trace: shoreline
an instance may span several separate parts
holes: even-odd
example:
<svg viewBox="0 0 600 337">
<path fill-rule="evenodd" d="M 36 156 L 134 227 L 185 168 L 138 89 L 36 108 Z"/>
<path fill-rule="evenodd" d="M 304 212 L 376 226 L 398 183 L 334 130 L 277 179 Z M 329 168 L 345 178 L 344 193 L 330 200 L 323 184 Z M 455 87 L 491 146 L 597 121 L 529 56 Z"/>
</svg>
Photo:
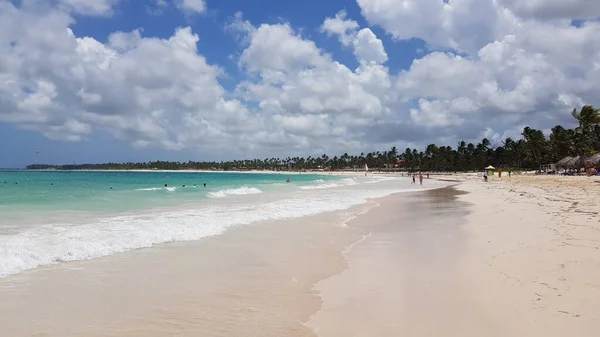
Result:
<svg viewBox="0 0 600 337">
<path fill-rule="evenodd" d="M 170 332 L 164 328 L 174 324 L 183 330 L 192 329 L 188 335 L 216 334 L 226 336 L 316 336 L 304 323 L 320 307 L 320 300 L 312 288 L 316 282 L 348 268 L 342 253 L 363 237 L 364 229 L 348 225 L 360 218 L 371 217 L 375 199 L 369 199 L 366 203 L 341 211 L 330 212 L 296 219 L 271 221 L 233 228 L 220 235 L 194 241 L 169 243 L 86 261 L 76 261 L 45 266 L 0 279 L 0 331 L 9 336 L 27 335 L 37 331 L 51 331 L 58 336 L 132 335 L 162 336 Z M 253 318 L 252 323 L 238 315 L 229 319 L 222 315 L 240 310 Z M 395 198 L 428 192 L 395 193 L 385 198 Z M 157 323 L 152 325 L 135 323 L 141 316 Z M 91 319 L 103 319 L 107 325 L 99 326 L 92 324 Z M 224 324 L 231 327 L 228 333 L 215 333 Z M 163 316 L 165 310 L 179 314 Z M 207 316 L 213 321 L 222 323 L 209 325 Z M 230 302 L 226 298 L 238 300 Z M 207 309 L 215 313 L 209 315 Z"/>
<path fill-rule="evenodd" d="M 508 337 L 533 336 L 595 336 L 600 316 L 600 205 L 596 200 L 600 192 L 600 179 L 583 177 L 515 176 L 501 179 L 493 176 L 487 184 L 474 177 L 452 187 L 389 195 L 346 210 L 287 220 L 272 221 L 234 228 L 221 235 L 191 242 L 175 242 L 87 261 L 79 261 L 44 267 L 0 280 L 0 334 L 19 336 L 48 331 L 57 336 L 162 336 L 176 333 L 183 336 L 282 336 L 323 337 L 344 335 L 357 337 L 388 336 Z"/>
</svg>

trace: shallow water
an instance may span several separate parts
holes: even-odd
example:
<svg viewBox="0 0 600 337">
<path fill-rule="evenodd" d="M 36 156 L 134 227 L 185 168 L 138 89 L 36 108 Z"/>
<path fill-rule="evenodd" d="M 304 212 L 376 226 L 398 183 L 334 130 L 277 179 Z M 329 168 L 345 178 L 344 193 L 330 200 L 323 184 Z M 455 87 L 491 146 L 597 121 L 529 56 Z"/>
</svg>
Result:
<svg viewBox="0 0 600 337">
<path fill-rule="evenodd" d="M 364 203 L 368 198 L 380 197 L 397 192 L 419 190 L 423 187 L 410 185 L 407 179 L 388 177 L 343 177 L 324 175 L 293 175 L 291 183 L 284 183 L 287 176 L 278 174 L 262 174 L 163 172 L 70 172 L 48 171 L 40 172 L 0 172 L 0 212 L 3 216 L 0 221 L 0 277 L 45 265 L 69 261 L 92 259 L 167 242 L 190 241 L 221 234 L 229 228 L 265 221 L 296 218 L 344 209 Z M 428 188 L 444 183 L 429 181 Z"/>
</svg>

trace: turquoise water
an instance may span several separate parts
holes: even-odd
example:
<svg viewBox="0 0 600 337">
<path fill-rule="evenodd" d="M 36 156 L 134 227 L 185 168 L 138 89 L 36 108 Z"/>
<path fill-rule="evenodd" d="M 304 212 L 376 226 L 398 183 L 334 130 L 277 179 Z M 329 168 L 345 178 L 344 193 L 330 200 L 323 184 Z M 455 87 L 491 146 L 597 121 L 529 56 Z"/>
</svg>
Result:
<svg viewBox="0 0 600 337">
<path fill-rule="evenodd" d="M 118 212 L 178 205 L 191 202 L 199 202 L 208 198 L 217 198 L 228 193 L 240 195 L 251 194 L 257 190 L 263 192 L 313 184 L 317 180 L 335 180 L 341 178 L 334 176 L 299 175 L 287 176 L 282 174 L 179 172 L 118 172 L 42 171 L 0 171 L 0 212 L 5 213 L 28 211 L 34 209 L 38 211 L 55 211 L 60 210 L 98 212 Z M 290 184 L 285 184 L 288 177 L 292 180 Z M 202 184 L 208 185 L 205 189 Z"/>
<path fill-rule="evenodd" d="M 69 261 L 92 259 L 169 242 L 197 240 L 210 236 L 219 235 L 231 228 L 261 222 L 296 218 L 334 211 L 342 211 L 371 199 L 395 193 L 422 190 L 421 186 L 412 184 L 405 178 L 366 176 L 301 175 L 237 173 L 165 172 L 0 171 L 0 278 L 41 266 Z M 428 183 L 429 188 L 439 184 L 432 181 Z"/>
</svg>

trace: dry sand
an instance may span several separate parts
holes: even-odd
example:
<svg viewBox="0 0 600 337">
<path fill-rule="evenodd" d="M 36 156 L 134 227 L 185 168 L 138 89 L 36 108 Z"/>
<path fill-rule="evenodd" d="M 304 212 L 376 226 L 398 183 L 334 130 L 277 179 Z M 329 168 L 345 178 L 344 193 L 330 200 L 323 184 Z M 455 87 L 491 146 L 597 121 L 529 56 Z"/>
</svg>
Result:
<svg viewBox="0 0 600 337">
<path fill-rule="evenodd" d="M 600 329 L 600 262 L 599 183 L 597 178 L 574 177 L 516 176 L 500 179 L 492 177 L 487 184 L 468 175 L 456 189 L 469 193 L 457 195 L 449 189 L 390 196 L 342 215 L 333 213 L 300 219 L 236 228 L 222 235 L 197 242 L 164 245 L 95 260 L 44 267 L 0 280 L 0 336 L 345 336 L 462 336 L 520 336 L 597 336 Z M 378 205 L 342 226 L 344 218 Z"/>
<path fill-rule="evenodd" d="M 529 176 L 516 176 L 510 177 L 492 178 L 488 184 L 480 181 L 463 184 L 460 188 L 471 193 L 464 195 L 461 199 L 474 205 L 465 227 L 470 254 L 462 261 L 462 272 L 470 278 L 476 303 L 491 321 L 506 322 L 499 325 L 496 336 L 597 336 L 600 328 L 600 224 L 598 214 L 600 210 L 600 179 L 593 177 Z"/>
<path fill-rule="evenodd" d="M 468 193 L 458 196 L 459 200 L 468 204 L 470 212 L 459 225 L 453 217 L 440 216 L 434 207 L 427 211 L 434 216 L 431 223 L 419 223 L 419 227 L 410 226 L 390 227 L 397 220 L 388 218 L 388 231 L 374 234 L 359 243 L 347 254 L 350 267 L 342 273 L 319 283 L 316 288 L 321 291 L 324 300 L 322 310 L 308 322 L 322 336 L 499 336 L 570 336 L 587 337 L 597 336 L 600 329 L 600 204 L 600 182 L 596 177 L 516 176 L 500 179 L 496 177 L 486 183 L 469 175 L 459 177 L 467 181 L 457 188 Z M 390 216 L 392 206 L 383 202 L 377 214 Z M 414 206 L 410 210 L 424 210 Z"/>
</svg>

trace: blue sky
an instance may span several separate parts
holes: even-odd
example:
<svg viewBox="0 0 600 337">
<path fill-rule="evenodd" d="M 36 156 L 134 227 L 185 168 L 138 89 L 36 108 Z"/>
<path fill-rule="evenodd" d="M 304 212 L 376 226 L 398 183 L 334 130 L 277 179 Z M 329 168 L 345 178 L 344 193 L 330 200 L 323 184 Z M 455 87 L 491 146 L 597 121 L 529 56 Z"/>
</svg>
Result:
<svg viewBox="0 0 600 337">
<path fill-rule="evenodd" d="M 165 160 L 219 160 L 369 152 L 394 146 L 423 148 L 430 143 L 453 146 L 460 140 L 477 143 L 484 137 L 499 145 L 505 137 L 517 138 L 526 124 L 546 131 L 557 124 L 572 125 L 569 111 L 585 104 L 599 105 L 600 89 L 598 85 L 600 49 L 600 4 L 583 0 L 552 1 L 525 6 L 514 0 L 465 0 L 461 1 L 405 0 L 403 7 L 386 0 L 281 1 L 215 0 L 99 0 L 92 2 L 77 0 L 0 0 L 0 147 L 0 167 L 21 167 L 34 162 L 54 164 Z"/>
</svg>

